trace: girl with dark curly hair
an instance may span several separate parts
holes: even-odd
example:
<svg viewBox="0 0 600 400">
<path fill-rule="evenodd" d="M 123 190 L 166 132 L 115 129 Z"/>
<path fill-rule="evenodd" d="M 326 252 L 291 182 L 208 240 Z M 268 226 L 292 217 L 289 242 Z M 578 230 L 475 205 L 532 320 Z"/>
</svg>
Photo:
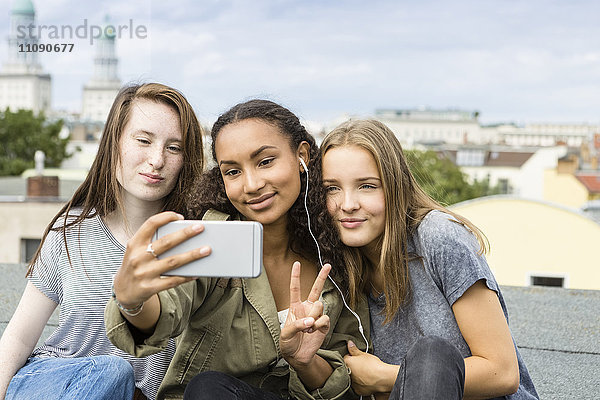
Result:
<svg viewBox="0 0 600 400">
<path fill-rule="evenodd" d="M 340 254 L 333 251 L 334 246 L 339 246 L 340 242 L 327 211 L 325 201 L 325 194 L 321 180 L 321 155 L 314 139 L 306 130 L 295 115 L 287 109 L 273 102 L 262 100 L 252 100 L 233 107 L 216 121 L 211 132 L 213 160 L 218 160 L 215 148 L 219 134 L 231 125 L 251 121 L 274 128 L 285 137 L 292 152 L 301 147 L 300 156 L 305 160 L 310 171 L 308 186 L 307 207 L 311 217 L 312 229 L 316 234 L 321 250 L 326 257 L 325 262 L 338 266 Z M 227 195 L 226 188 L 231 176 L 240 173 L 230 168 L 222 174 L 223 166 L 217 165 L 202 176 L 195 189 L 191 191 L 193 198 L 188 201 L 189 213 L 200 218 L 209 208 L 256 221 L 252 216 L 258 213 L 248 214 L 238 208 Z M 318 262 L 317 249 L 307 229 L 307 218 L 304 206 L 304 196 L 296 195 L 295 200 L 286 213 L 286 229 L 289 236 L 290 248 L 294 253 L 306 256 L 313 264 Z M 299 188 L 294 191 L 304 195 L 306 188 L 306 174 L 299 170 Z M 254 146 L 258 149 L 262 143 L 244 143 L 240 137 L 234 137 L 234 144 Z M 344 277 L 338 269 L 331 272 L 340 282 Z M 264 161 L 264 167 L 276 160 L 268 159 Z M 304 170 L 300 164 L 296 163 L 300 170 Z M 291 159 L 296 162 L 297 156 Z"/>
<path fill-rule="evenodd" d="M 367 346 L 359 332 L 359 325 L 349 310 L 344 309 L 342 298 L 328 277 L 332 266 L 321 264 L 321 259 L 334 265 L 332 275 L 343 288 L 348 286 L 340 278 L 339 240 L 327 211 L 321 181 L 320 153 L 314 140 L 293 113 L 278 104 L 264 100 L 253 100 L 237 105 L 219 117 L 212 129 L 212 154 L 216 165 L 202 176 L 189 203 L 189 214 L 198 218 L 217 215 L 260 222 L 263 226 L 263 274 L 254 279 L 235 279 L 160 277 L 161 273 L 208 254 L 207 248 L 160 260 L 147 252 L 149 247 L 159 254 L 201 231 L 201 224 L 196 231 L 190 228 L 151 242 L 155 228 L 180 217 L 165 212 L 148 220 L 131 241 L 122 266 L 115 278 L 115 299 L 107 306 L 106 325 L 109 338 L 119 347 L 138 356 L 144 356 L 159 350 L 169 337 L 179 336 L 176 354 L 158 395 L 178 398 L 185 394 L 185 399 L 242 398 L 272 399 L 289 398 L 340 398 L 350 387 L 349 371 L 343 361 L 347 340 L 357 340 L 363 349 Z M 368 324 L 366 302 L 358 305 L 363 321 Z M 320 251 L 311 236 L 309 222 L 317 235 Z"/>
</svg>

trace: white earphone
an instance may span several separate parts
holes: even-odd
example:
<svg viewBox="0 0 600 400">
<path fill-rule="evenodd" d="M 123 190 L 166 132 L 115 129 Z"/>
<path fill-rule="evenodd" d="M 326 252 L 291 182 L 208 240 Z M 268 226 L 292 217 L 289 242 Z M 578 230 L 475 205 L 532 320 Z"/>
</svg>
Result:
<svg viewBox="0 0 600 400">
<path fill-rule="evenodd" d="M 308 170 L 305 162 L 300 156 L 299 158 L 300 164 L 302 165 L 305 171 L 307 171 Z"/>
<path fill-rule="evenodd" d="M 307 199 L 309 183 L 309 178 L 307 165 L 303 159 L 299 157 L 300 164 L 302 165 L 306 174 L 306 188 L 304 198 L 304 204 L 307 217 L 307 224 L 309 232 L 312 238 L 316 245 L 320 266 L 323 267 L 323 264 L 321 256 L 320 247 L 317 240 L 314 235 L 311 228 L 310 221 L 310 217 L 307 205 Z M 349 307 L 341 290 L 337 284 L 330 275 L 328 277 L 334 285 L 340 294 L 344 305 L 354 316 L 357 319 L 359 332 L 360 332 L 365 342 L 366 346 L 366 353 L 369 349 L 369 345 L 367 340 L 364 334 L 364 331 L 361 320 L 357 313 Z"/>
</svg>

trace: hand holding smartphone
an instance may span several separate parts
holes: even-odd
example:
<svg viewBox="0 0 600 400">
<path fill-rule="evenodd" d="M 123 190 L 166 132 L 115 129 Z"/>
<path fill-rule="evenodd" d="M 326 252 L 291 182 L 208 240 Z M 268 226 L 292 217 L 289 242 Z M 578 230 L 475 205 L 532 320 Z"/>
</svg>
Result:
<svg viewBox="0 0 600 400">
<path fill-rule="evenodd" d="M 157 258 L 161 259 L 208 245 L 211 249 L 211 254 L 206 257 L 199 259 L 167 272 L 163 275 L 203 277 L 221 277 L 252 278 L 260 275 L 262 266 L 262 250 L 263 228 L 259 222 L 251 221 L 216 221 L 194 220 L 184 220 L 171 222 L 158 228 L 154 236 L 153 240 L 182 229 L 189 225 L 200 224 L 204 225 L 204 231 L 159 255 Z"/>
</svg>

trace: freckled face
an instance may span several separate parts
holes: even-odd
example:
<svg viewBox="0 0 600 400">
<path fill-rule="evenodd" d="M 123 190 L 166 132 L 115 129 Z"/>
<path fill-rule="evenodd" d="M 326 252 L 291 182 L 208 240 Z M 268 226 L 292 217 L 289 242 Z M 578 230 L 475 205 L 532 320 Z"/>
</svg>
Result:
<svg viewBox="0 0 600 400">
<path fill-rule="evenodd" d="M 176 183 L 183 164 L 182 145 L 182 136 L 179 116 L 175 110 L 163 103 L 142 99 L 137 99 L 132 103 L 130 119 L 123 130 L 119 143 L 120 161 L 116 169 L 116 177 L 123 190 L 124 199 L 151 202 L 162 201 L 173 189 Z"/>
<path fill-rule="evenodd" d="M 327 191 L 327 207 L 334 220 L 344 244 L 353 247 L 361 247 L 369 251 L 375 249 L 377 242 L 384 233 L 385 225 L 385 199 L 380 175 L 375 160 L 370 152 L 356 145 L 347 145 L 328 149 L 323 158 L 323 181 Z"/>
<path fill-rule="evenodd" d="M 224 182 L 227 196 L 236 209 L 248 219 L 260 222 L 265 226 L 277 222 L 287 222 L 287 213 L 296 200 L 300 192 L 300 173 L 298 155 L 291 147 L 288 138 L 283 135 L 277 127 L 257 119 L 248 119 L 224 126 L 218 134 L 215 144 L 216 157 Z"/>
</svg>

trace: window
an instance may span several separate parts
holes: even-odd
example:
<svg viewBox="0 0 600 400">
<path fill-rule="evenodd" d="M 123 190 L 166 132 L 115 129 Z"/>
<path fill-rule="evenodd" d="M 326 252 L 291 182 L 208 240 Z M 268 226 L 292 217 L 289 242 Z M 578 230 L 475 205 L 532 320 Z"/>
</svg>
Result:
<svg viewBox="0 0 600 400">
<path fill-rule="evenodd" d="M 483 150 L 473 149 L 461 149 L 457 151 L 456 160 L 456 164 L 459 166 L 483 166 L 485 159 L 485 153 Z"/>
<path fill-rule="evenodd" d="M 559 287 L 564 287 L 564 277 L 548 276 L 536 276 L 532 275 L 530 278 L 530 282 L 531 286 L 538 286 Z"/>
<path fill-rule="evenodd" d="M 21 263 L 29 263 L 33 257 L 36 251 L 40 244 L 41 239 L 31 239 L 21 238 Z"/>
</svg>

